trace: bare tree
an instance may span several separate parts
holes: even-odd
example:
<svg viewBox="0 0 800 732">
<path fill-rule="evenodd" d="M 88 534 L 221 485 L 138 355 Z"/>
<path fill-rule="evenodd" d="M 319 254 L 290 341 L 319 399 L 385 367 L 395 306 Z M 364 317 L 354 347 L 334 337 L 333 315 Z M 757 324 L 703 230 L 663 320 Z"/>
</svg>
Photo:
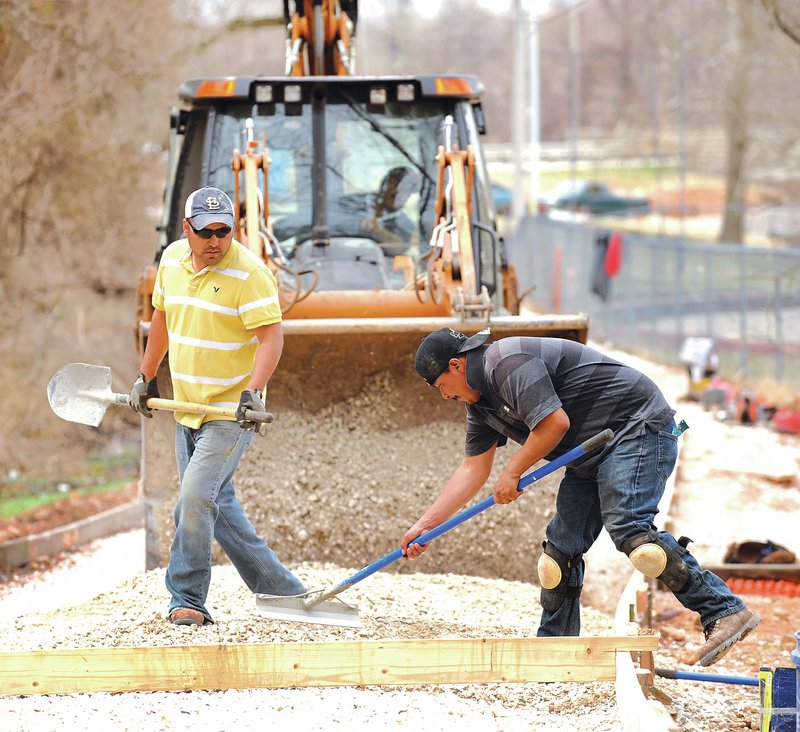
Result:
<svg viewBox="0 0 800 732">
<path fill-rule="evenodd" d="M 157 0 L 98 3 L 87 0 L 5 0 L 0 7 L 0 145 L 5 171 L 0 180 L 0 223 L 6 244 L 0 275 L 0 297 L 6 305 L 5 325 L 0 330 L 0 349 L 4 353 L 0 380 L 15 387 L 5 391 L 2 408 L 11 418 L 0 419 L 0 481 L 7 465 L 51 475 L 54 464 L 77 452 L 84 455 L 97 444 L 98 435 L 87 430 L 78 434 L 58 424 L 58 420 L 26 419 L 26 415 L 49 415 L 44 386 L 58 364 L 91 357 L 113 364 L 117 351 L 135 356 L 125 311 L 132 307 L 123 296 L 132 292 L 136 281 L 134 265 L 152 247 L 154 222 L 146 212 L 159 204 L 162 189 L 157 177 L 163 165 L 158 155 L 148 151 L 147 142 L 165 134 L 158 69 L 168 61 L 170 31 L 175 28 L 170 5 Z"/>
<path fill-rule="evenodd" d="M 736 13 L 732 23 L 731 62 L 731 69 L 727 81 L 727 103 L 725 109 L 725 123 L 727 143 L 727 158 L 725 172 L 725 205 L 719 238 L 720 242 L 738 242 L 744 239 L 745 202 L 747 185 L 746 162 L 748 147 L 750 84 L 753 60 L 754 33 L 752 8 L 749 0 L 738 0 L 735 7 Z"/>
<path fill-rule="evenodd" d="M 0 132 L 0 149 L 4 150 L 6 174 L 0 182 L 0 196 L 10 204 L 0 208 L 0 227 L 16 233 L 13 256 L 47 256 L 57 272 L 60 278 L 92 270 L 97 278 L 114 277 L 115 248 L 122 240 L 100 252 L 92 240 L 121 223 L 126 227 L 141 219 L 146 199 L 134 198 L 137 188 L 131 185 L 151 158 L 141 148 L 154 132 L 148 91 L 160 82 L 156 72 L 163 61 L 158 49 L 167 47 L 170 15 L 157 0 L 99 5 L 88 0 L 54 3 L 41 0 L 8 0 L 0 29 L 0 46 L 3 56 L 0 68 L 0 99 L 5 117 Z M 8 287 L 21 282 L 13 267 L 0 269 L 0 282 Z"/>
<path fill-rule="evenodd" d="M 800 45 L 800 8 L 795 0 L 760 0 L 763 6 L 767 12 L 770 18 L 777 28 L 795 44 Z"/>
</svg>

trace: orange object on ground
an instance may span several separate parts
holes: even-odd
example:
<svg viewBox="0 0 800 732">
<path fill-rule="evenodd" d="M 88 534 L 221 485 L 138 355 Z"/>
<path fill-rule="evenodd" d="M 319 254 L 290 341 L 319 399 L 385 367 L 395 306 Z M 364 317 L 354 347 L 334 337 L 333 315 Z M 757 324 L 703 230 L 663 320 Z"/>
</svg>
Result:
<svg viewBox="0 0 800 732">
<path fill-rule="evenodd" d="M 800 583 L 783 580 L 754 579 L 731 577 L 725 582 L 731 591 L 737 594 L 767 596 L 800 597 Z"/>
<path fill-rule="evenodd" d="M 776 410 L 771 422 L 774 429 L 780 432 L 792 434 L 800 434 L 800 411 L 785 408 Z"/>
</svg>

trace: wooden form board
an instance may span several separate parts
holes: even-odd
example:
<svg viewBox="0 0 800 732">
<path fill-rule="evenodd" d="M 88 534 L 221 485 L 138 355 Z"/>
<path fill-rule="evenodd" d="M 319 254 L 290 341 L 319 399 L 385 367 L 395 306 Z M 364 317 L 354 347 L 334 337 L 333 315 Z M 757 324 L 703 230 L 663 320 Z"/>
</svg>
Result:
<svg viewBox="0 0 800 732">
<path fill-rule="evenodd" d="M 38 650 L 0 653 L 0 695 L 59 694 L 89 692 L 178 691 L 201 689 L 224 689 L 382 685 L 459 684 L 546 681 L 614 681 L 616 652 L 656 649 L 658 636 L 614 636 L 610 637 L 508 638 L 312 642 L 291 643 Z"/>
<path fill-rule="evenodd" d="M 8 570 L 25 565 L 40 558 L 53 556 L 63 551 L 72 549 L 108 535 L 144 526 L 144 504 L 136 501 L 107 510 L 101 513 L 43 533 L 11 540 L 0 544 L 0 569 Z"/>
<path fill-rule="evenodd" d="M 658 700 L 644 696 L 640 675 L 651 676 L 650 671 L 642 666 L 641 660 L 634 662 L 633 656 L 638 654 L 619 653 L 616 657 L 616 678 L 615 682 L 618 713 L 624 732 L 675 732 L 679 728 L 666 709 Z M 625 632 L 631 624 L 631 617 L 636 615 L 636 598 L 638 589 L 645 583 L 646 579 L 640 572 L 634 570 L 623 592 L 616 610 L 615 619 L 615 629 L 617 633 Z"/>
<path fill-rule="evenodd" d="M 779 580 L 783 579 L 796 582 L 800 581 L 800 564 L 771 564 L 767 563 L 749 564 L 704 564 L 703 568 L 712 572 L 724 580 L 731 578 L 742 578 Z"/>
<path fill-rule="evenodd" d="M 631 654 L 619 653 L 616 657 L 617 666 L 615 683 L 618 713 L 624 732 L 673 732 L 680 729 L 665 707 L 656 699 L 645 695 L 643 686 L 652 682 L 653 659 L 650 655 L 649 664 L 644 664 L 644 654 Z M 618 603 L 615 614 L 615 631 L 620 634 L 628 632 L 632 623 L 638 625 L 637 615 L 638 593 L 642 587 L 647 587 L 647 579 L 640 571 L 633 571 Z M 673 471 L 667 482 L 661 504 L 667 508 L 661 519 L 664 530 L 671 531 L 671 515 L 672 505 L 675 492 L 677 471 Z M 679 440 L 678 456 L 680 460 L 681 444 Z M 633 659 L 638 655 L 638 661 Z"/>
</svg>

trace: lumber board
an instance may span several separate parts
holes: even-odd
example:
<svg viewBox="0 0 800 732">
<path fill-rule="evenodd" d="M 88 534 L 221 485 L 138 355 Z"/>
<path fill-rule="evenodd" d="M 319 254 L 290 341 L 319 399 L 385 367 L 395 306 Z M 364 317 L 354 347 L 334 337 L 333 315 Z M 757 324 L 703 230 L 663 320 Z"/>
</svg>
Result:
<svg viewBox="0 0 800 732">
<path fill-rule="evenodd" d="M 10 540 L 0 544 L 0 569 L 7 571 L 26 565 L 38 559 L 54 556 L 60 552 L 70 550 L 111 534 L 144 526 L 144 504 L 138 500 L 112 508 L 106 511 L 46 532 Z"/>
<path fill-rule="evenodd" d="M 633 656 L 638 654 L 617 653 L 615 686 L 618 714 L 624 732 L 675 732 L 679 727 L 668 711 L 652 692 L 650 699 L 645 695 L 637 673 L 643 670 L 642 657 L 635 662 Z M 630 576 L 617 605 L 615 613 L 615 632 L 621 634 L 638 631 L 639 619 L 637 618 L 638 594 L 643 587 L 647 589 L 649 580 L 639 570 L 634 570 Z M 676 490 L 677 470 L 674 470 L 667 481 L 661 503 L 665 508 L 661 518 L 664 530 L 671 530 L 671 511 Z M 678 453 L 678 461 L 680 461 L 681 445 L 679 440 Z"/>
<path fill-rule="evenodd" d="M 464 684 L 571 681 L 614 681 L 616 672 L 615 662 L 617 651 L 655 650 L 658 636 L 606 636 L 600 637 L 444 639 L 275 643 L 36 650 L 0 653 L 0 695 L 60 694 L 93 692 L 172 691 L 223 689 L 389 685 Z"/>
<path fill-rule="evenodd" d="M 616 678 L 615 683 L 618 713 L 624 732 L 673 732 L 679 728 L 659 700 L 645 697 L 637 674 L 637 670 L 643 670 L 640 663 L 634 661 L 630 653 L 617 653 L 616 658 Z M 646 579 L 640 572 L 634 571 L 629 580 L 621 597 L 615 613 L 615 629 L 617 633 L 622 633 L 637 623 L 630 618 L 635 615 L 636 603 L 636 593 Z"/>
<path fill-rule="evenodd" d="M 731 578 L 767 579 L 776 580 L 782 579 L 796 582 L 800 581 L 800 564 L 778 564 L 762 563 L 748 564 L 744 563 L 710 564 L 703 563 L 703 567 L 712 572 L 724 580 Z"/>
</svg>

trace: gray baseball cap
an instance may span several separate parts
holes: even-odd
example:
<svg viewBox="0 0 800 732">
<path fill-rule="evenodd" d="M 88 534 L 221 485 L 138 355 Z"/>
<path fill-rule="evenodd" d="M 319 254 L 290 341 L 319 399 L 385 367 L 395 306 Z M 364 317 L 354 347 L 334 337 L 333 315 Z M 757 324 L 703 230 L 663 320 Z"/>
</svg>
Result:
<svg viewBox="0 0 800 732">
<path fill-rule="evenodd" d="M 233 228 L 234 224 L 234 211 L 232 201 L 225 192 L 217 188 L 211 187 L 205 187 L 191 193 L 186 200 L 184 215 L 195 229 L 201 229 L 212 223 L 220 223 Z"/>
</svg>

